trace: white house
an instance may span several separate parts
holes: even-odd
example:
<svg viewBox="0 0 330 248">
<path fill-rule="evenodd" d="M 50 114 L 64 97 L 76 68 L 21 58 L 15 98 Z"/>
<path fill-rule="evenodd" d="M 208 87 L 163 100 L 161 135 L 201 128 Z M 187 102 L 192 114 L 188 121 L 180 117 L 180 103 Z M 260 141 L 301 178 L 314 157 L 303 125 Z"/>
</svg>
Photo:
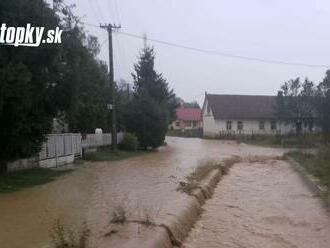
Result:
<svg viewBox="0 0 330 248">
<path fill-rule="evenodd" d="M 276 116 L 276 96 L 238 95 L 225 95 L 205 94 L 205 98 L 202 111 L 203 123 L 203 135 L 206 137 L 217 137 L 233 135 L 244 135 L 261 134 L 268 135 L 295 133 L 295 124 L 285 123 L 278 120 Z M 313 127 L 304 124 L 303 129 L 304 132 L 313 131 Z"/>
</svg>

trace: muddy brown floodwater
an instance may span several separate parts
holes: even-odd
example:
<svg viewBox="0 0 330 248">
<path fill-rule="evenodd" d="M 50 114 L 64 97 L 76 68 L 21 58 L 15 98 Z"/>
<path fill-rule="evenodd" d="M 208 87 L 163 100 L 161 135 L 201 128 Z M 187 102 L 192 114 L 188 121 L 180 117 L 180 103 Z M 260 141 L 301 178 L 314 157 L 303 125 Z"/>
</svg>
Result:
<svg viewBox="0 0 330 248">
<path fill-rule="evenodd" d="M 206 203 L 204 212 L 184 244 L 184 248 L 211 248 L 215 247 L 238 248 L 330 248 L 330 219 L 319 198 L 314 195 L 301 180 L 295 171 L 293 171 L 288 163 L 283 161 L 270 160 L 262 163 L 245 163 L 237 164 L 231 169 L 230 173 L 221 180 L 214 193 L 213 198 Z"/>
<path fill-rule="evenodd" d="M 113 162 L 85 163 L 73 173 L 65 176 L 55 181 L 42 186 L 38 186 L 15 193 L 0 195 L 0 248 L 28 248 L 49 247 L 49 236 L 51 228 L 57 218 L 63 220 L 65 224 L 75 227 L 86 221 L 92 232 L 92 241 L 96 247 L 108 247 L 108 240 L 103 238 L 108 229 L 110 220 L 115 207 L 123 207 L 131 219 L 139 219 L 147 213 L 153 221 L 160 223 L 176 209 L 181 206 L 188 196 L 176 191 L 178 182 L 191 172 L 202 159 L 213 159 L 222 160 L 233 155 L 245 156 L 258 155 L 275 156 L 282 155 L 283 149 L 264 148 L 227 141 L 177 138 L 167 137 L 168 146 L 162 148 L 158 151 L 123 161 Z M 235 181 L 233 187 L 241 188 L 239 182 Z M 311 209 L 307 214 L 315 214 L 319 211 Z M 297 195 L 296 199 L 304 199 L 304 195 Z M 274 218 L 274 222 L 279 222 L 284 220 Z M 268 222 L 264 222 L 265 228 Z M 251 200 L 250 205 L 255 201 Z M 325 228 L 319 231 L 324 232 Z M 245 180 L 254 180 L 246 178 Z"/>
</svg>

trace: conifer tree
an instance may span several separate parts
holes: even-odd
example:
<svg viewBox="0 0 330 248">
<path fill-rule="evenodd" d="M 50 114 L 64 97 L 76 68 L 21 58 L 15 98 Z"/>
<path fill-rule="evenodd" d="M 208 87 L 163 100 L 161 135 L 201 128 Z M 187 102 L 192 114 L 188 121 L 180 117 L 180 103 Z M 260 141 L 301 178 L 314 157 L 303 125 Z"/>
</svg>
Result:
<svg viewBox="0 0 330 248">
<path fill-rule="evenodd" d="M 177 102 L 173 90 L 169 88 L 168 84 L 161 74 L 157 73 L 154 68 L 155 53 L 152 47 L 146 47 L 141 54 L 138 62 L 135 66 L 135 73 L 132 74 L 134 81 L 134 98 L 130 104 L 127 122 L 127 127 L 128 131 L 133 132 L 138 138 L 141 146 L 146 149 L 149 147 L 155 148 L 161 145 L 164 141 L 168 126 L 168 125 L 175 115 L 175 109 L 177 106 Z"/>
</svg>

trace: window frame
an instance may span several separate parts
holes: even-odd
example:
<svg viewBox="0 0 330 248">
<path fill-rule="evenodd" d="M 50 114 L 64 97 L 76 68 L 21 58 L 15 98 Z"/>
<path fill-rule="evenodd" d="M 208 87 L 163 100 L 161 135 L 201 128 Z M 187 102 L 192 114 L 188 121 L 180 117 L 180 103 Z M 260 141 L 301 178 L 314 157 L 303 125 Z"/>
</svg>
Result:
<svg viewBox="0 0 330 248">
<path fill-rule="evenodd" d="M 228 131 L 232 130 L 232 121 L 226 121 L 226 130 Z"/>
<path fill-rule="evenodd" d="M 273 131 L 277 130 L 277 121 L 275 120 L 271 120 L 270 126 L 271 124 L 271 130 Z"/>
<path fill-rule="evenodd" d="M 242 131 L 244 129 L 244 125 L 243 121 L 237 121 L 237 129 L 238 131 Z"/>
<path fill-rule="evenodd" d="M 265 121 L 264 120 L 260 120 L 259 123 L 259 130 L 260 130 L 264 131 L 265 129 Z"/>
</svg>

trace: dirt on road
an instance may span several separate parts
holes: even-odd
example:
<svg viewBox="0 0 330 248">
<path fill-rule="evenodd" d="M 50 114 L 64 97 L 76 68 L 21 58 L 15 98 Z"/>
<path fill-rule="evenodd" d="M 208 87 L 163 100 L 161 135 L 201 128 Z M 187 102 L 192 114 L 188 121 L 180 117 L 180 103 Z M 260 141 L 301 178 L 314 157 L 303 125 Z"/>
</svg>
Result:
<svg viewBox="0 0 330 248">
<path fill-rule="evenodd" d="M 215 247 L 238 248 L 324 248 L 330 247 L 330 221 L 329 214 L 323 206 L 320 198 L 313 194 L 287 162 L 278 160 L 270 160 L 262 162 L 237 164 L 231 169 L 229 174 L 221 180 L 216 189 L 212 199 L 208 201 L 204 207 L 205 211 L 185 242 L 184 248 L 211 248 Z"/>
</svg>

